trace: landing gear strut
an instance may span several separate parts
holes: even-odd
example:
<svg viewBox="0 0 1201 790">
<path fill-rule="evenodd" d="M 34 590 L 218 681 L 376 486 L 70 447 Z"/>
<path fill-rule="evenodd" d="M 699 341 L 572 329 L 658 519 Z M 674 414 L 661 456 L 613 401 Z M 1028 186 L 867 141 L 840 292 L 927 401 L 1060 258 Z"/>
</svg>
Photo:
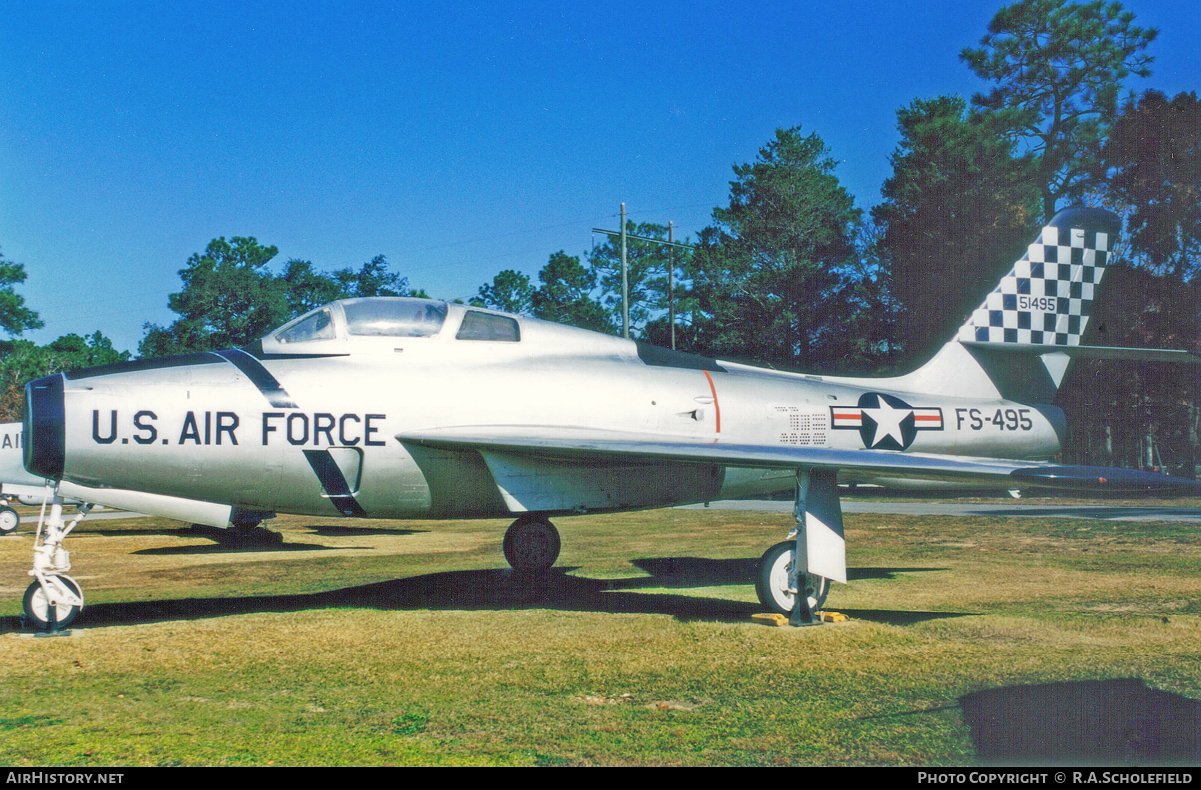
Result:
<svg viewBox="0 0 1201 790">
<path fill-rule="evenodd" d="M 517 519 L 507 530 L 503 543 L 503 550 L 506 559 L 514 570 L 525 572 L 538 572 L 548 570 L 558 558 L 561 546 L 561 541 L 557 530 L 548 519 L 540 515 L 530 514 Z"/>
<path fill-rule="evenodd" d="M 756 579 L 756 590 L 761 604 L 774 613 L 788 615 L 790 626 L 820 625 L 819 610 L 823 607 L 832 581 L 846 582 L 845 546 L 840 503 L 837 488 L 837 473 L 833 470 L 798 470 L 794 513 L 798 525 L 788 539 L 770 548 L 760 559 Z"/>
<path fill-rule="evenodd" d="M 24 614 L 28 620 L 44 630 L 57 631 L 71 624 L 81 613 L 84 603 L 82 591 L 78 583 L 64 573 L 70 569 L 69 554 L 62 545 L 65 538 L 86 516 L 93 507 L 89 504 L 82 505 L 77 516 L 68 524 L 64 525 L 62 517 L 62 499 L 55 494 L 50 501 L 50 516 L 45 518 L 45 502 L 35 538 L 33 568 L 29 573 L 36 580 L 27 588 L 23 601 Z"/>
</svg>

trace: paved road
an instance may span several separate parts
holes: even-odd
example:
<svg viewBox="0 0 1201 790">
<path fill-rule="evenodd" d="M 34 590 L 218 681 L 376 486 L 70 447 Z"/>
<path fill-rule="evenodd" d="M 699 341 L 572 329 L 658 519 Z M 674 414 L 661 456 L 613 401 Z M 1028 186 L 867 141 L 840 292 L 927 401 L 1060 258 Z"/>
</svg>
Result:
<svg viewBox="0 0 1201 790">
<path fill-rule="evenodd" d="M 860 501 L 844 497 L 842 504 L 843 512 L 912 515 L 1049 517 L 1098 519 L 1113 521 L 1174 521 L 1201 524 L 1201 509 L 1168 507 L 1097 505 L 1063 505 L 1039 503 L 989 504 L 954 502 L 894 502 Z M 712 509 L 792 512 L 792 502 L 757 500 L 736 500 L 710 503 Z M 703 504 L 688 507 L 703 508 Z"/>
</svg>

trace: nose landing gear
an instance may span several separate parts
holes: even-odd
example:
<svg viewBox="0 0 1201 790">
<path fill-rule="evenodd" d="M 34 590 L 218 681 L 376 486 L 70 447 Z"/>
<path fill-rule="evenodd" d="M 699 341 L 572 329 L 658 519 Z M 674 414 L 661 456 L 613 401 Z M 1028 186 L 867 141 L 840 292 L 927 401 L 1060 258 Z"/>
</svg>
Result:
<svg viewBox="0 0 1201 790">
<path fill-rule="evenodd" d="M 82 505 L 77 516 L 68 524 L 64 525 L 62 517 L 62 499 L 55 494 L 50 498 L 49 492 L 50 514 L 46 517 L 44 503 L 35 540 L 33 566 L 28 574 L 36 579 L 26 590 L 23 600 L 24 616 L 42 630 L 57 631 L 70 625 L 81 613 L 84 603 L 82 591 L 77 582 L 65 574 L 70 568 L 69 554 L 62 545 L 65 538 L 86 516 L 93 507 L 89 504 Z"/>
<path fill-rule="evenodd" d="M 51 574 L 31 583 L 26 590 L 23 601 L 24 612 L 27 620 L 33 623 L 41 630 L 56 631 L 66 628 L 76 620 L 83 607 L 83 594 L 77 582 L 64 574 Z"/>
</svg>

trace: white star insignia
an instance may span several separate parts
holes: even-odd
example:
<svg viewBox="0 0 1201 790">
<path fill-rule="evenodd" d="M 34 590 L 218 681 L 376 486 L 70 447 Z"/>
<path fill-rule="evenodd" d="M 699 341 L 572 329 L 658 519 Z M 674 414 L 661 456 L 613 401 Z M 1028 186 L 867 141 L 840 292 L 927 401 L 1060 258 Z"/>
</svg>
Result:
<svg viewBox="0 0 1201 790">
<path fill-rule="evenodd" d="M 898 445 L 904 445 L 901 426 L 901 422 L 913 413 L 912 409 L 896 409 L 890 406 L 883 398 L 879 398 L 877 409 L 862 409 L 863 413 L 869 416 L 876 423 L 876 429 L 871 444 L 873 448 L 879 445 L 883 439 L 890 436 L 894 438 Z"/>
</svg>

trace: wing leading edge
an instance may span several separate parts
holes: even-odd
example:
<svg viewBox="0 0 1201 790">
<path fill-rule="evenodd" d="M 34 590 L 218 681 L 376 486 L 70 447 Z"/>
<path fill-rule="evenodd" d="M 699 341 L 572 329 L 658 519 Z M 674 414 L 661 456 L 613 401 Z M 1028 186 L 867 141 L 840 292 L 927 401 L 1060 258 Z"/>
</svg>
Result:
<svg viewBox="0 0 1201 790">
<path fill-rule="evenodd" d="M 662 462 L 756 468 L 777 468 L 866 472 L 887 476 L 971 483 L 1011 488 L 1036 488 L 1115 493 L 1156 492 L 1201 492 L 1201 481 L 1121 468 L 1069 466 L 1034 461 L 867 450 L 858 450 L 690 441 L 675 437 L 611 432 L 580 428 L 556 428 L 552 437 L 545 426 L 462 426 L 401 433 L 396 436 L 399 442 L 444 450 L 501 453 L 533 459 L 564 460 L 601 465 L 637 462 Z"/>
</svg>

